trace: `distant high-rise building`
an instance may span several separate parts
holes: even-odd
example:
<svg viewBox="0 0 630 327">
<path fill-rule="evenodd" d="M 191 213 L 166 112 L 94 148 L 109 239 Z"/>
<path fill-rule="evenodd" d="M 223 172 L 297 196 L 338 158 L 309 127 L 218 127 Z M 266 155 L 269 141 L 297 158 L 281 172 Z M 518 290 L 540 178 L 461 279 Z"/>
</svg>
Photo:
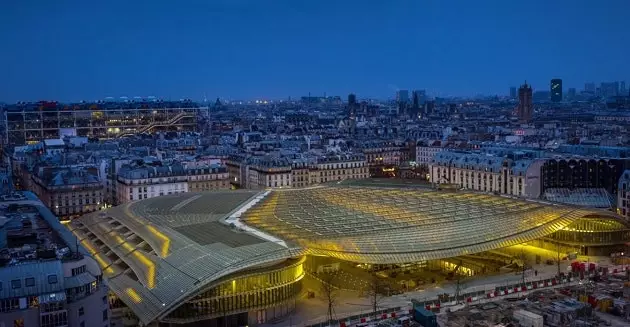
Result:
<svg viewBox="0 0 630 327">
<path fill-rule="evenodd" d="M 420 108 L 422 108 L 423 107 L 426 100 L 426 91 L 424 90 L 414 90 L 412 93 L 412 109 L 410 113 L 412 115 L 413 115 L 417 116 L 420 112 Z"/>
<path fill-rule="evenodd" d="M 353 105 L 356 104 L 356 95 L 352 93 L 351 92 L 348 96 L 348 103 L 349 105 Z"/>
<path fill-rule="evenodd" d="M 396 101 L 399 103 L 408 103 L 409 101 L 409 91 L 407 90 L 398 90 L 396 94 Z"/>
<path fill-rule="evenodd" d="M 518 115 L 519 121 L 524 122 L 528 122 L 531 120 L 533 111 L 532 99 L 532 95 L 533 91 L 530 85 L 525 82 L 519 89 L 519 96 Z"/>
<path fill-rule="evenodd" d="M 576 94 L 577 94 L 576 88 L 569 88 L 567 94 L 567 99 L 572 100 L 576 98 Z"/>
<path fill-rule="evenodd" d="M 417 91 L 413 91 L 412 94 L 412 104 L 413 108 L 415 108 L 419 107 L 419 95 L 415 92 Z"/>
<path fill-rule="evenodd" d="M 356 99 L 356 95 L 352 93 L 351 92 L 348 96 L 348 115 L 352 117 L 352 116 L 356 115 L 356 108 L 357 104 Z"/>
<path fill-rule="evenodd" d="M 600 92 L 601 92 L 600 96 L 605 98 L 617 96 L 619 93 L 619 82 L 602 82 L 600 85 Z"/>
<path fill-rule="evenodd" d="M 399 114 L 407 114 L 407 110 L 409 99 L 409 94 L 408 90 L 398 90 L 396 94 L 396 99 L 398 106 L 399 110 L 398 111 Z"/>
<path fill-rule="evenodd" d="M 435 101 L 426 101 L 424 107 L 424 112 L 426 115 L 433 114 L 435 111 Z"/>
<path fill-rule="evenodd" d="M 420 101 L 418 93 L 415 90 L 412 94 L 412 110 L 411 114 L 415 116 L 417 116 L 419 112 L 420 105 Z"/>
<path fill-rule="evenodd" d="M 563 94 L 562 89 L 562 79 L 552 79 L 550 84 L 551 100 L 553 102 L 561 102 Z"/>
<path fill-rule="evenodd" d="M 426 90 L 416 90 L 411 93 L 413 94 L 418 94 L 419 106 L 423 106 L 426 101 Z"/>
<path fill-rule="evenodd" d="M 596 88 L 595 83 L 589 82 L 591 83 L 585 83 L 584 90 L 586 92 L 594 94 L 596 93 Z"/>
<path fill-rule="evenodd" d="M 629 96 L 628 91 L 626 88 L 626 82 L 624 81 L 623 80 L 620 84 L 620 92 L 619 90 L 620 95 L 625 96 Z"/>
<path fill-rule="evenodd" d="M 517 88 L 515 87 L 510 87 L 510 92 L 509 90 L 510 98 L 512 99 L 516 99 L 517 97 Z"/>
</svg>

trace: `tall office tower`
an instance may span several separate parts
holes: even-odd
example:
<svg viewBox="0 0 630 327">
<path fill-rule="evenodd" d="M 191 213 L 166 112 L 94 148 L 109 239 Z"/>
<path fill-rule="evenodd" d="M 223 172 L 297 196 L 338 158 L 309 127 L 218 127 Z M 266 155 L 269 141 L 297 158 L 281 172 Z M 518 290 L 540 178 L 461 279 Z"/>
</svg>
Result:
<svg viewBox="0 0 630 327">
<path fill-rule="evenodd" d="M 517 97 L 517 88 L 515 87 L 510 87 L 510 91 L 509 95 L 511 99 L 516 99 Z"/>
<path fill-rule="evenodd" d="M 616 81 L 612 83 L 613 85 L 613 91 L 614 95 L 612 96 L 616 96 L 620 95 L 620 82 L 618 81 Z"/>
<path fill-rule="evenodd" d="M 552 79 L 550 84 L 551 100 L 553 102 L 561 102 L 563 94 L 562 89 L 562 79 Z"/>
<path fill-rule="evenodd" d="M 619 82 L 602 82 L 600 85 L 601 94 L 599 95 L 605 98 L 617 96 L 619 92 Z"/>
<path fill-rule="evenodd" d="M 569 88 L 567 94 L 567 98 L 568 100 L 572 100 L 576 98 L 576 95 L 577 93 L 575 88 Z"/>
<path fill-rule="evenodd" d="M 621 96 L 629 96 L 628 91 L 626 88 L 626 83 L 625 81 L 621 81 L 620 86 L 620 90 L 619 92 Z"/>
<path fill-rule="evenodd" d="M 528 122 L 531 120 L 533 111 L 532 99 L 532 95 L 533 91 L 530 85 L 525 82 L 519 89 L 519 96 L 518 115 L 519 121 L 524 122 Z"/>
<path fill-rule="evenodd" d="M 423 106 L 426 101 L 427 96 L 426 95 L 426 90 L 416 90 L 412 92 L 418 95 L 419 105 L 419 106 Z"/>
<path fill-rule="evenodd" d="M 396 94 L 396 101 L 399 103 L 405 103 L 405 104 L 409 102 L 409 91 L 407 90 L 398 90 Z"/>
<path fill-rule="evenodd" d="M 591 83 L 585 83 L 584 90 L 586 92 L 594 94 L 596 93 L 596 88 L 595 83 L 589 82 Z"/>
<path fill-rule="evenodd" d="M 435 110 L 435 101 L 426 101 L 424 107 L 424 113 L 428 115 L 431 114 L 433 114 Z"/>
<path fill-rule="evenodd" d="M 398 90 L 396 94 L 396 99 L 398 107 L 398 113 L 401 114 L 407 114 L 407 110 L 409 99 L 409 94 L 408 90 Z"/>
<path fill-rule="evenodd" d="M 413 91 L 412 96 L 412 113 L 410 114 L 417 116 L 419 112 L 420 101 L 418 92 L 417 91 Z"/>
<path fill-rule="evenodd" d="M 352 93 L 351 92 L 348 96 L 348 112 L 349 116 L 357 115 L 356 114 L 356 103 L 357 105 L 356 99 L 356 95 Z"/>
</svg>

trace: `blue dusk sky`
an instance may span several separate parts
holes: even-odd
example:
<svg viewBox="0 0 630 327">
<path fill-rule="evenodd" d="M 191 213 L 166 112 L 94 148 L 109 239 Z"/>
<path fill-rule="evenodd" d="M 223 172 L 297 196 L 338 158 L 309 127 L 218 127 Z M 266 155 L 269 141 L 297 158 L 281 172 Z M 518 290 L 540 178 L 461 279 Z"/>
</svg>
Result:
<svg viewBox="0 0 630 327">
<path fill-rule="evenodd" d="M 0 3 L 0 102 L 48 100 L 73 101 L 125 96 L 202 99 L 205 94 L 208 98 L 245 99 L 264 98 L 275 99 L 305 95 L 344 95 L 353 91 L 360 97 L 392 97 L 397 89 L 425 89 L 433 96 L 507 94 L 510 86 L 516 86 L 526 80 L 537 89 L 547 89 L 551 78 L 558 77 L 564 79 L 564 87 L 583 88 L 584 83 L 630 79 L 630 42 L 628 17 L 630 0 L 530 0 L 526 1 L 486 0 L 185 0 L 108 0 L 104 1 L 68 0 L 5 1 Z"/>
</svg>

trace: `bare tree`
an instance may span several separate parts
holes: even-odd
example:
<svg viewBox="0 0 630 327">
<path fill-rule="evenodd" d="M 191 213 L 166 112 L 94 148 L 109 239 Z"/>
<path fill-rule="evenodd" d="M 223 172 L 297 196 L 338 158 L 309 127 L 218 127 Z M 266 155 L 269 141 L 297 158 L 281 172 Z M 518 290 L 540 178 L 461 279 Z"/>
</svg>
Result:
<svg viewBox="0 0 630 327">
<path fill-rule="evenodd" d="M 334 285 L 337 275 L 330 273 L 325 273 L 319 277 L 321 277 L 321 283 L 320 290 L 325 301 L 327 301 L 327 310 L 328 322 L 331 323 L 334 319 L 334 308 L 336 304 L 336 300 L 338 295 L 338 288 Z"/>
<path fill-rule="evenodd" d="M 368 285 L 366 294 L 370 300 L 370 306 L 371 304 L 373 318 L 375 319 L 378 311 L 380 307 L 380 302 L 384 299 L 383 292 L 386 285 L 376 274 L 372 274 L 371 280 L 370 280 Z"/>
</svg>

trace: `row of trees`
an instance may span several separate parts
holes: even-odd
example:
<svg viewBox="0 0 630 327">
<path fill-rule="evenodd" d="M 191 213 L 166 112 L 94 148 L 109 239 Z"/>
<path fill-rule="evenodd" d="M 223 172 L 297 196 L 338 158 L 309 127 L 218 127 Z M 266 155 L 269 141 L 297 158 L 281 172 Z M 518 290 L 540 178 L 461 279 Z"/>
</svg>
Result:
<svg viewBox="0 0 630 327">
<path fill-rule="evenodd" d="M 337 304 L 337 300 L 339 296 L 339 288 L 335 284 L 339 275 L 332 273 L 325 273 L 327 274 L 320 275 L 321 281 L 320 291 L 323 298 L 327 304 L 327 319 L 329 323 L 335 320 L 335 307 Z M 385 283 L 374 274 L 373 274 L 365 290 L 365 293 L 370 300 L 369 305 L 373 318 L 376 318 L 378 310 L 381 309 L 380 304 L 384 297 L 385 290 L 388 285 Z"/>
</svg>

